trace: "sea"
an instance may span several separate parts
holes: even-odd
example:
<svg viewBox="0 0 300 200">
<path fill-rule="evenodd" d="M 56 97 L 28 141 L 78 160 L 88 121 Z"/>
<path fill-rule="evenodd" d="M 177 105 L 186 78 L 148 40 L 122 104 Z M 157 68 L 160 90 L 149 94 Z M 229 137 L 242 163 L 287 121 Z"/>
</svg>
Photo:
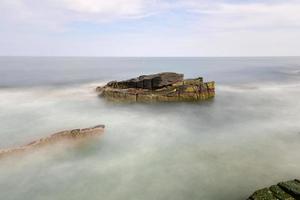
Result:
<svg viewBox="0 0 300 200">
<path fill-rule="evenodd" d="M 300 57 L 196 57 L 165 57 L 161 58 L 123 57 L 0 57 L 0 149 L 17 147 L 59 131 L 105 124 L 106 129 L 104 134 L 80 145 L 50 146 L 16 156 L 0 159 L 0 199 L 7 200 L 187 200 L 239 200 L 246 199 L 256 190 L 280 182 L 300 177 Z M 204 77 L 204 81 L 216 81 L 216 97 L 209 101 L 190 103 L 115 104 L 99 97 L 94 89 L 112 80 L 122 80 L 158 72 L 176 72 L 185 74 L 185 78 Z"/>
</svg>

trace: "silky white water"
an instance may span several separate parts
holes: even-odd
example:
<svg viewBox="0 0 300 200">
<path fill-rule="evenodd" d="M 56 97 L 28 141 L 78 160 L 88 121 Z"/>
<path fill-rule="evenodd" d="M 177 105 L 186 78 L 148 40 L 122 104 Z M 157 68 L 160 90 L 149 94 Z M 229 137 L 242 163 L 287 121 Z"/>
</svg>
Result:
<svg viewBox="0 0 300 200">
<path fill-rule="evenodd" d="M 197 199 L 210 200 L 245 199 L 255 190 L 285 180 L 300 178 L 300 122 L 300 58 L 71 58 L 29 58 L 13 57 L 0 59 L 0 73 L 6 76 L 0 81 L 0 148 L 6 148 L 20 145 L 61 130 L 86 127 L 102 124 L 106 125 L 105 135 L 79 146 L 52 146 L 18 157 L 12 157 L 0 160 L 0 199 L 11 200 L 68 200 L 97 199 L 115 200 L 124 199 L 166 200 Z M 184 73 L 189 77 L 204 76 L 205 80 L 213 80 L 217 82 L 216 99 L 199 103 L 129 104 L 113 104 L 99 98 L 95 92 L 95 87 L 113 79 L 130 78 L 137 75 L 163 71 L 174 71 Z"/>
</svg>

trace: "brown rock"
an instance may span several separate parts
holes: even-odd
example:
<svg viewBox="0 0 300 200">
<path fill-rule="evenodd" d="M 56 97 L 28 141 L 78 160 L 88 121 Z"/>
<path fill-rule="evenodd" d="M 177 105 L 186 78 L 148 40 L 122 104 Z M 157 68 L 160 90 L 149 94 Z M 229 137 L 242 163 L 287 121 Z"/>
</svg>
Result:
<svg viewBox="0 0 300 200">
<path fill-rule="evenodd" d="M 99 125 L 94 127 L 81 129 L 76 129 L 63 131 L 56 133 L 55 133 L 47 137 L 36 140 L 29 143 L 23 146 L 9 149 L 6 149 L 0 150 L 0 157 L 2 157 L 18 153 L 25 152 L 29 150 L 49 144 L 64 140 L 72 140 L 82 138 L 84 138 L 96 135 L 100 135 L 104 133 L 104 130 L 105 126 L 103 125 Z"/>
<path fill-rule="evenodd" d="M 149 75 L 144 75 L 134 79 L 130 79 L 126 81 L 122 81 L 118 82 L 116 81 L 110 82 L 105 86 L 97 90 L 101 96 L 111 101 L 120 102 L 155 102 L 190 101 L 200 101 L 209 99 L 215 96 L 215 82 L 203 82 L 203 78 L 189 79 L 184 80 L 182 74 L 167 72 L 169 73 L 164 73 Z"/>
</svg>

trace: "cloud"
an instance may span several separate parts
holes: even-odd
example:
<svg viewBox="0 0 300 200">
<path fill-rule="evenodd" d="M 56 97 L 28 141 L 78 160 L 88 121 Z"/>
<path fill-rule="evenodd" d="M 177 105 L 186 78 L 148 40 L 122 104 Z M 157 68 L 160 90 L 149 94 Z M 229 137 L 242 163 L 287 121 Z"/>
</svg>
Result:
<svg viewBox="0 0 300 200">
<path fill-rule="evenodd" d="M 217 0 L 213 1 L 209 0 L 45 0 L 41 1 L 33 0 L 0 0 L 0 54 L 37 55 L 120 55 L 136 56 L 149 55 L 153 56 L 157 55 L 170 56 L 179 55 L 186 56 L 190 55 L 194 56 L 201 55 L 205 56 L 264 55 L 298 55 L 300 44 L 297 39 L 300 32 L 300 0 Z"/>
<path fill-rule="evenodd" d="M 172 1 L 168 0 L 96 0 L 45 0 L 41 1 L 29 0 L 1 0 L 0 5 L 0 16 L 2 19 L 25 23 L 48 24 L 64 25 L 69 23 L 81 21 L 86 21 L 94 23 L 98 23 L 116 21 L 126 19 L 132 19 L 141 18 L 157 14 L 172 12 L 181 12 L 199 14 L 199 23 L 203 23 L 204 19 L 206 27 L 223 28 L 250 28 L 254 27 L 261 28 L 277 27 L 281 26 L 286 27 L 300 27 L 300 1 L 291 0 L 283 1 L 243 1 L 225 1 L 218 0 L 214 1 L 202 0 L 176 0 Z"/>
<path fill-rule="evenodd" d="M 212 3 L 202 4 L 197 1 L 187 1 L 186 5 L 191 12 L 197 13 L 206 20 L 206 26 L 221 29 L 268 29 L 277 28 L 281 29 L 288 28 L 300 28 L 300 1 L 273 1 L 271 4 L 270 1 L 255 1 L 244 3 L 227 3 L 223 1 L 219 2 L 217 1 Z"/>
<path fill-rule="evenodd" d="M 137 18 L 149 15 L 150 13 L 155 11 L 156 1 L 154 0 L 110 0 L 112 1 L 104 0 L 45 0 L 41 1 L 27 0 L 1 0 L 0 5 L 0 16 L 4 19 L 17 22 L 30 23 L 47 23 L 66 24 L 70 22 L 82 21 L 99 22 L 105 22 L 129 18 Z"/>
<path fill-rule="evenodd" d="M 86 0 L 62 0 L 61 2 L 64 7 L 71 10 L 82 13 L 95 14 L 111 15 L 120 16 L 133 16 L 140 15 L 144 12 L 145 12 L 147 1 L 141 0 L 116 0 L 112 1 Z"/>
</svg>

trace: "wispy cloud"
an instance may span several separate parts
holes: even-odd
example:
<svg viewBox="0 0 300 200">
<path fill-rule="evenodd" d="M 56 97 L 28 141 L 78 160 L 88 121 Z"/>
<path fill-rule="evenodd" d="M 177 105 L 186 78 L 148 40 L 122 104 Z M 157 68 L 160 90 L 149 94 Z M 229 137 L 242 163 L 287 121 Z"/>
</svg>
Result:
<svg viewBox="0 0 300 200">
<path fill-rule="evenodd" d="M 157 3 L 155 0 L 114 0 L 110 1 L 104 0 L 45 0 L 41 1 L 27 0 L 2 0 L 0 3 L 0 15 L 2 19 L 15 21 L 16 22 L 31 23 L 48 22 L 60 24 L 65 24 L 69 22 L 79 21 L 104 22 L 123 19 L 144 17 L 158 10 Z"/>
<path fill-rule="evenodd" d="M 122 54 L 119 50 L 126 49 L 126 55 L 149 55 L 154 53 L 167 55 L 256 55 L 296 55 L 300 46 L 299 42 L 290 40 L 300 34 L 300 0 L 217 0 L 213 1 L 209 0 L 109 0 L 45 0 L 41 1 L 31 0 L 0 0 L 0 54 L 11 53 L 15 51 L 35 54 L 41 50 L 41 44 L 55 50 L 55 44 L 63 45 L 59 54 L 76 54 L 75 50 L 69 47 L 75 44 L 77 49 L 89 48 L 88 54 L 107 53 L 111 55 Z M 46 50 L 48 55 L 53 51 Z M 105 50 L 101 49 L 105 43 Z"/>
<path fill-rule="evenodd" d="M 100 14 L 108 16 L 134 16 L 143 14 L 146 11 L 147 5 L 152 3 L 152 1 L 138 0 L 119 0 L 109 1 L 89 0 L 62 0 L 61 5 L 67 9 L 81 13 L 90 14 Z"/>
<path fill-rule="evenodd" d="M 204 16 L 211 23 L 210 25 L 221 29 L 226 28 L 242 28 L 246 29 L 261 28 L 300 28 L 300 1 L 274 1 L 271 3 L 267 1 L 263 2 L 254 2 L 256 1 L 245 3 L 236 3 L 216 2 L 204 5 L 199 4 L 195 1 L 190 1 L 186 4 L 190 7 L 190 11 L 201 14 L 203 18 Z"/>
<path fill-rule="evenodd" d="M 234 28 L 235 27 L 257 27 L 300 26 L 300 1 L 289 0 L 283 1 L 257 1 L 222 1 L 218 0 L 214 1 L 204 0 L 176 0 L 172 1 L 168 0 L 113 0 L 109 1 L 105 0 L 45 0 L 41 1 L 27 0 L 2 0 L 0 3 L 1 18 L 7 20 L 12 20 L 26 22 L 51 22 L 62 23 L 78 21 L 105 22 L 126 19 L 133 19 L 151 16 L 151 14 L 166 12 L 171 12 L 174 10 L 199 14 L 199 20 L 204 19 L 214 26 Z"/>
</svg>

